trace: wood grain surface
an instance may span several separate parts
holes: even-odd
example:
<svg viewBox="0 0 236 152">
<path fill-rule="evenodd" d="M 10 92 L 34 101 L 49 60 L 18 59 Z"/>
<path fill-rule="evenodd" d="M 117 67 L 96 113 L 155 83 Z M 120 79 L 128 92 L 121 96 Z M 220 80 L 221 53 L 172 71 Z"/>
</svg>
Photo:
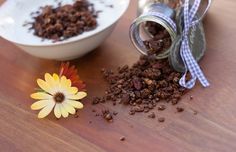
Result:
<svg viewBox="0 0 236 152">
<path fill-rule="evenodd" d="M 163 112 L 157 112 L 158 116 L 162 116 L 166 118 L 166 123 L 159 123 L 157 119 L 151 120 L 144 114 L 140 114 L 133 116 L 129 116 L 126 108 L 121 106 L 113 106 L 109 104 L 93 107 L 99 110 L 109 107 L 109 108 L 119 112 L 113 123 L 106 123 L 101 117 L 95 117 L 91 110 L 93 108 L 90 102 L 93 97 L 104 93 L 106 85 L 100 74 L 100 68 L 115 68 L 126 63 L 130 65 L 138 59 L 139 54 L 131 44 L 129 40 L 128 33 L 129 26 L 135 17 L 137 5 L 137 0 L 132 0 L 129 9 L 120 21 L 112 35 L 98 48 L 91 53 L 80 59 L 71 62 L 78 66 L 80 75 L 86 82 L 89 96 L 84 100 L 85 108 L 79 112 L 79 118 L 75 118 L 71 116 L 67 119 L 56 120 L 52 115 L 42 120 L 37 120 L 37 112 L 31 111 L 30 106 L 34 101 L 28 96 L 33 92 L 36 85 L 35 79 L 39 77 L 42 78 L 45 72 L 57 72 L 60 64 L 59 62 L 40 59 L 29 55 L 5 40 L 0 39 L 0 151 L 5 152 L 121 152 L 228 152 L 235 152 L 236 150 L 236 82 L 236 46 L 236 0 L 214 0 L 211 8 L 205 20 L 205 27 L 208 43 L 207 52 L 204 58 L 200 63 L 205 73 L 211 84 L 211 88 L 203 89 L 199 84 L 182 99 L 180 105 L 186 109 L 183 113 L 175 114 L 175 107 L 169 105 L 167 110 Z M 118 139 L 122 136 L 126 136 L 126 140 L 122 142 Z M 198 111 L 197 115 L 192 114 L 194 110 Z M 195 99 L 189 100 L 191 94 Z"/>
</svg>

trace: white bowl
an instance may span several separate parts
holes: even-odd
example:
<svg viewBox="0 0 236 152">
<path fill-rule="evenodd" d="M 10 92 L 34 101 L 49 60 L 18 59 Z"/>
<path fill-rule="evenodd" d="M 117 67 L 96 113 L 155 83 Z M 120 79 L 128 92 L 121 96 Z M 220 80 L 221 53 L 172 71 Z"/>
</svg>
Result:
<svg viewBox="0 0 236 152">
<path fill-rule="evenodd" d="M 28 27 L 24 27 L 23 24 L 27 21 L 32 21 L 30 13 L 38 10 L 40 6 L 51 5 L 55 5 L 58 3 L 54 0 L 7 0 L 0 8 L 0 36 L 9 41 L 13 43 L 28 53 L 34 56 L 42 58 L 60 60 L 67 60 L 76 58 L 80 57 L 98 47 L 112 32 L 117 22 L 124 13 L 128 7 L 130 0 L 103 0 L 104 4 L 99 0 L 88 0 L 95 5 L 94 6 L 97 11 L 101 10 L 102 11 L 97 19 L 98 23 L 98 27 L 96 29 L 71 38 L 66 40 L 54 43 L 50 40 L 46 40 L 42 41 L 42 38 L 33 35 L 33 31 L 29 32 Z M 74 0 L 62 0 L 63 4 L 71 4 Z M 113 8 L 109 7 L 109 5 L 113 5 Z"/>
</svg>

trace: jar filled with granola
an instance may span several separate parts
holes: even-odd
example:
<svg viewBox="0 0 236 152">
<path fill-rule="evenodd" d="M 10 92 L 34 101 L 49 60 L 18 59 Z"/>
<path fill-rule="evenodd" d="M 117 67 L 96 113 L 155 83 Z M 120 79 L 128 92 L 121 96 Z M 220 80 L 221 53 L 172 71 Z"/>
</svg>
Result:
<svg viewBox="0 0 236 152">
<path fill-rule="evenodd" d="M 184 17 L 183 8 L 184 0 L 139 0 L 138 6 L 138 17 L 135 19 L 130 27 L 130 38 L 132 42 L 139 52 L 145 55 L 155 55 L 156 58 L 159 59 L 169 58 L 170 63 L 174 69 L 178 71 L 183 72 L 185 68 L 181 60 L 180 53 L 179 54 L 184 23 Z M 210 5 L 211 0 L 203 0 L 199 8 L 196 18 L 199 19 L 199 23 L 195 27 L 190 29 L 189 36 L 190 47 L 194 58 L 198 61 L 202 58 L 204 54 L 206 49 L 206 45 L 204 29 L 201 20 L 206 13 Z M 195 0 L 190 0 L 190 6 L 194 1 Z"/>
</svg>

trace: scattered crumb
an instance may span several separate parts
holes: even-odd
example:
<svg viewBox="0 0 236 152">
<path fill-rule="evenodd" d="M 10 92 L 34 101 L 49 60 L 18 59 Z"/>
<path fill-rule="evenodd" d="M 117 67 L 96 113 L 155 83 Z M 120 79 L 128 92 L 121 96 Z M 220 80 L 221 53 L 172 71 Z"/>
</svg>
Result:
<svg viewBox="0 0 236 152">
<path fill-rule="evenodd" d="M 177 109 L 177 113 L 178 111 L 179 113 L 184 111 L 184 108 L 180 107 L 175 108 Z"/>
<path fill-rule="evenodd" d="M 164 122 L 165 120 L 165 118 L 163 117 L 161 117 L 159 118 L 158 119 L 159 122 Z"/>
<path fill-rule="evenodd" d="M 125 141 L 125 137 L 123 135 L 121 138 L 120 136 L 120 141 Z"/>
<path fill-rule="evenodd" d="M 147 118 L 151 118 L 154 119 L 156 116 L 154 112 L 153 112 L 147 116 L 149 117 Z"/>
<path fill-rule="evenodd" d="M 108 110 L 103 110 L 102 112 L 102 116 L 105 120 L 109 122 L 113 122 L 113 118 L 112 113 Z"/>
<path fill-rule="evenodd" d="M 166 109 L 166 106 L 164 105 L 160 105 L 158 108 L 159 111 L 162 111 Z"/>
<path fill-rule="evenodd" d="M 193 100 L 193 96 L 190 96 L 190 100 Z"/>
<path fill-rule="evenodd" d="M 94 109 L 92 109 L 92 112 L 96 112 L 96 110 Z"/>
<path fill-rule="evenodd" d="M 119 113 L 114 111 L 113 114 L 114 116 L 115 114 L 115 116 Z"/>
</svg>

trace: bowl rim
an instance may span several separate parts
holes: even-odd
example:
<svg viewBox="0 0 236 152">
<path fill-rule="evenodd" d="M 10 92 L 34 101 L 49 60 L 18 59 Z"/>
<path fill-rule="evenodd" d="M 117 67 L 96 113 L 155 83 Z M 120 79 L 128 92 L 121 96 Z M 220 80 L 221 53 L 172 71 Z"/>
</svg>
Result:
<svg viewBox="0 0 236 152">
<path fill-rule="evenodd" d="M 65 41 L 63 41 L 63 40 L 56 43 L 50 42 L 50 44 L 35 44 L 21 43 L 10 39 L 5 37 L 6 36 L 0 35 L 0 37 L 4 38 L 4 39 L 14 43 L 18 45 L 26 46 L 31 47 L 43 47 L 58 46 L 72 43 L 87 39 L 96 35 L 104 31 L 109 28 L 117 22 L 119 21 L 119 20 L 124 14 L 127 11 L 130 4 L 130 0 L 124 0 L 127 2 L 125 7 L 120 11 L 120 13 L 115 20 L 114 20 L 105 26 L 101 27 L 97 32 L 88 34 L 87 36 L 81 37 L 81 35 L 78 35 L 71 38 L 75 38 L 73 39 L 69 39 Z M 11 5 L 8 3 L 14 2 L 12 1 L 5 1 L 0 7 L 0 9 L 6 5 Z"/>
</svg>

